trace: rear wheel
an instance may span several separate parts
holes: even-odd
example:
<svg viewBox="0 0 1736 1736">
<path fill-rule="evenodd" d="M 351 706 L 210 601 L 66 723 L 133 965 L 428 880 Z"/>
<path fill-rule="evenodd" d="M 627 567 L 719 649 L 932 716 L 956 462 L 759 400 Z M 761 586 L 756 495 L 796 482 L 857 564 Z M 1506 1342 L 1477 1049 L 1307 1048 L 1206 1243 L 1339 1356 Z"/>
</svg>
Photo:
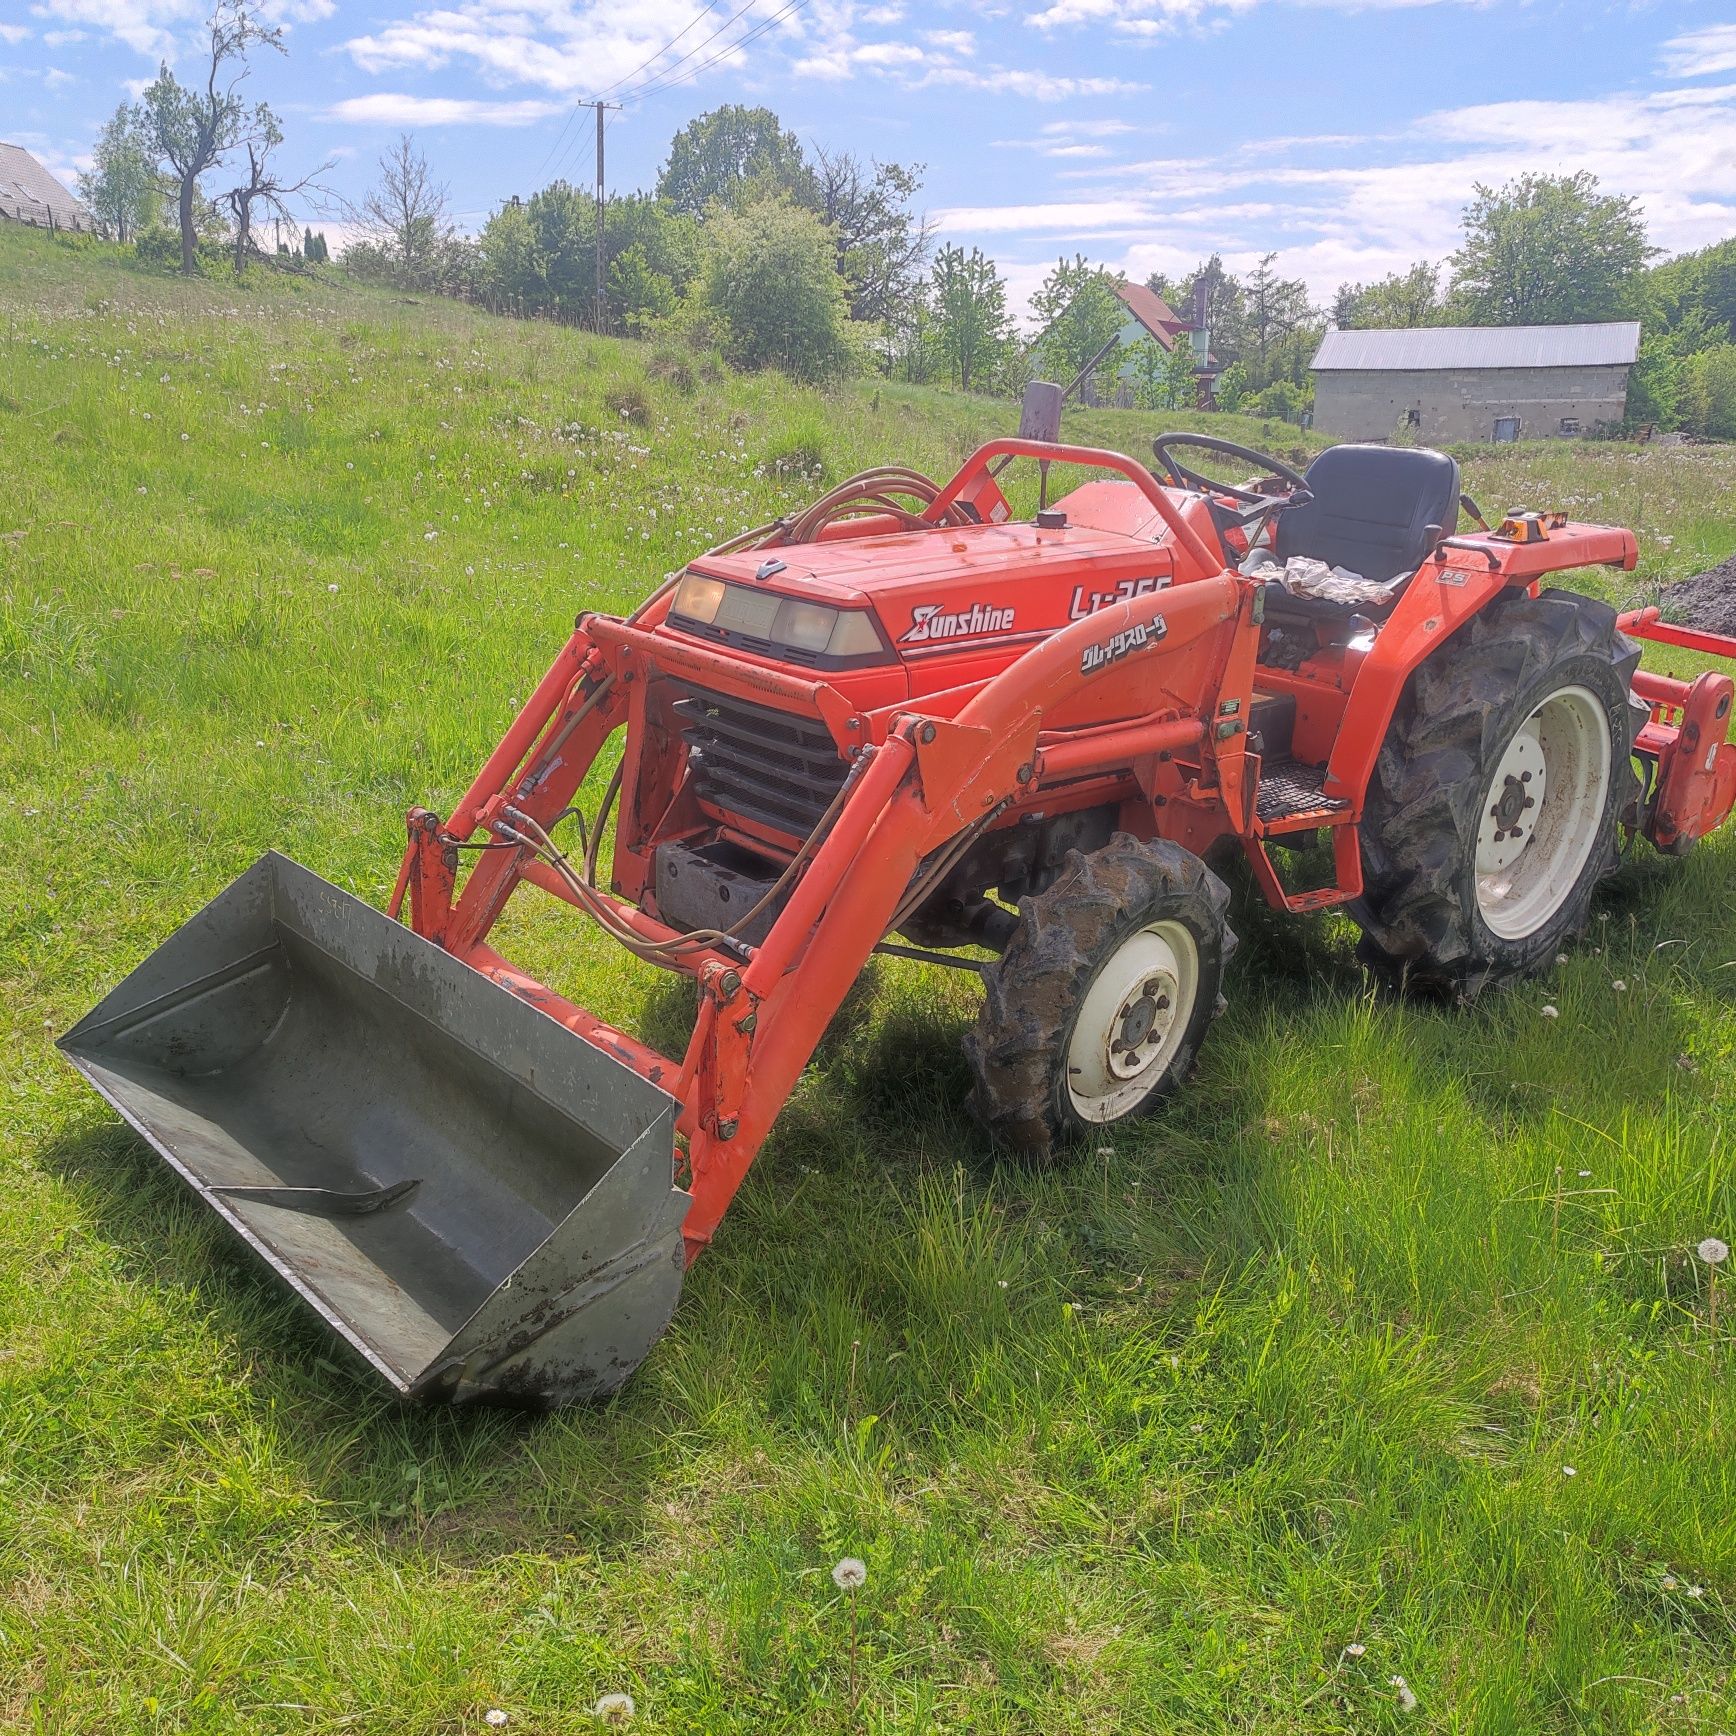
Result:
<svg viewBox="0 0 1736 1736">
<path fill-rule="evenodd" d="M 1018 929 L 989 977 L 985 1004 L 965 1047 L 975 1078 L 972 1107 L 997 1140 L 1037 1162 L 1051 1162 L 1058 1148 L 1116 1122 L 1151 1110 L 1187 1076 L 1209 1024 L 1221 1009 L 1220 980 L 1236 941 L 1225 921 L 1229 893 L 1194 855 L 1169 842 L 1142 843 L 1124 834 L 1091 854 L 1071 853 L 1059 877 L 1041 894 L 1021 901 Z"/>
<path fill-rule="evenodd" d="M 1615 611 L 1592 599 L 1552 592 L 1499 602 L 1483 612 L 1414 674 L 1387 735 L 1370 788 L 1362 831 L 1365 892 L 1354 911 L 1364 930 L 1363 959 L 1383 974 L 1468 997 L 1495 980 L 1534 971 L 1586 923 L 1595 886 L 1618 862 L 1618 822 L 1635 794 L 1629 681 L 1638 652 L 1615 628 Z"/>
</svg>

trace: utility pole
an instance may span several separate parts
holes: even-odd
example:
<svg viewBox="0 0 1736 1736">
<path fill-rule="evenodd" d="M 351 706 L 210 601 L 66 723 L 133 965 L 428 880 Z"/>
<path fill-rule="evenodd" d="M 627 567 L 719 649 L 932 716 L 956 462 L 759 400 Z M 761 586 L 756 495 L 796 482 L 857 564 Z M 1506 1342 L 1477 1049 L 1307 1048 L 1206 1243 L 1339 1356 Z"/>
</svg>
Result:
<svg viewBox="0 0 1736 1736">
<path fill-rule="evenodd" d="M 620 108 L 621 104 L 596 101 L 591 103 L 579 103 L 579 107 L 590 106 L 595 110 L 596 136 L 595 304 L 594 317 L 596 331 L 600 334 L 606 329 L 605 271 L 605 111 Z"/>
</svg>

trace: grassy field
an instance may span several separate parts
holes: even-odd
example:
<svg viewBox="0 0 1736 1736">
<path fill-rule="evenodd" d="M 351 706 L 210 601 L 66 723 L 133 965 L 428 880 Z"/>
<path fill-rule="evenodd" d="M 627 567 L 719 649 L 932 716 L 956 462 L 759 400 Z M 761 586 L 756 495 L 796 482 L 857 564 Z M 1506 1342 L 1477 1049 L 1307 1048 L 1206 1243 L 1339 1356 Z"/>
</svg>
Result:
<svg viewBox="0 0 1736 1736">
<path fill-rule="evenodd" d="M 599 1695 L 630 1692 L 644 1731 L 1716 1733 L 1736 1727 L 1736 1416 L 1727 1310 L 1715 1332 L 1697 1242 L 1736 1229 L 1736 839 L 1674 864 L 1639 854 L 1605 893 L 1591 935 L 1551 977 L 1460 1012 L 1372 999 L 1339 920 L 1277 923 L 1240 890 L 1230 1008 L 1174 1110 L 1071 1171 L 1042 1178 L 992 1167 L 962 1107 L 967 988 L 886 960 L 823 1047 L 687 1291 L 671 1333 L 615 1403 L 551 1417 L 406 1412 L 385 1401 L 207 1220 L 57 1059 L 50 1041 L 172 928 L 272 844 L 375 902 L 390 890 L 407 804 L 450 805 L 582 607 L 626 607 L 691 552 L 812 489 L 868 463 L 900 458 L 939 472 L 1012 418 L 1005 406 L 865 383 L 829 399 L 770 378 L 714 378 L 685 358 L 334 285 L 181 283 L 137 276 L 110 257 L 0 228 L 0 1188 L 0 1726 L 37 1732 L 471 1732 L 496 1707 L 523 1733 L 587 1732 Z M 1736 450 L 1567 445 L 1479 454 L 1466 479 L 1487 506 L 1563 504 L 1641 531 L 1639 595 L 1736 547 Z M 667 1037 L 681 996 L 523 899 L 506 948 L 628 1026 Z M 1141 450 L 1152 419 L 1105 411 L 1071 420 L 1081 437 Z M 867 1585 L 841 1595 L 828 1571 L 845 1554 L 866 1561 Z M 1229 424 L 1291 450 L 1296 432 Z"/>
</svg>

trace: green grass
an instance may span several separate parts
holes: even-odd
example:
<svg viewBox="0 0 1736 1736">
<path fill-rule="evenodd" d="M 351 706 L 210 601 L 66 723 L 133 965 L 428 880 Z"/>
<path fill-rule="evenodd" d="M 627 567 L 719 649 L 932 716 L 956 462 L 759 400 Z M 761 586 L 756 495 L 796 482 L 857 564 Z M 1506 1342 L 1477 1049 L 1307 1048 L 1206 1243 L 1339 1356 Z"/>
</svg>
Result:
<svg viewBox="0 0 1736 1736">
<path fill-rule="evenodd" d="M 1240 889 L 1230 1008 L 1174 1110 L 1071 1170 L 1040 1178 L 990 1165 L 962 1107 L 968 988 L 919 968 L 881 960 L 796 1092 L 660 1347 L 615 1403 L 551 1417 L 406 1412 L 385 1401 L 169 1181 L 57 1059 L 50 1041 L 171 929 L 271 844 L 376 902 L 390 889 L 406 805 L 451 803 L 582 608 L 627 606 L 690 552 L 805 493 L 788 460 L 832 478 L 892 458 L 939 471 L 1012 419 L 1004 406 L 869 383 L 828 399 L 776 380 L 650 369 L 641 349 L 327 284 L 182 284 L 135 275 L 106 253 L 0 228 L 0 1015 L 0 1726 L 45 1732 L 463 1732 L 500 1706 L 517 1732 L 585 1732 L 598 1694 L 631 1691 L 646 1731 L 1710 1733 L 1731 1728 L 1736 1556 L 1736 1350 L 1710 1332 L 1698 1240 L 1736 1228 L 1736 850 L 1727 836 L 1683 864 L 1638 856 L 1605 894 L 1590 937 L 1552 977 L 1462 1011 L 1375 1001 L 1357 972 L 1345 923 L 1270 918 Z M 1736 547 L 1736 453 L 1578 445 L 1478 454 L 1467 479 L 1486 504 L 1564 504 L 1641 529 L 1642 573 L 1598 582 L 1638 594 Z M 507 949 L 627 1026 L 670 1040 L 680 994 L 525 899 Z M 1069 419 L 1079 436 L 1141 451 L 1154 419 L 1099 411 Z M 848 1553 L 870 1570 L 850 1605 L 827 1574 Z"/>
</svg>

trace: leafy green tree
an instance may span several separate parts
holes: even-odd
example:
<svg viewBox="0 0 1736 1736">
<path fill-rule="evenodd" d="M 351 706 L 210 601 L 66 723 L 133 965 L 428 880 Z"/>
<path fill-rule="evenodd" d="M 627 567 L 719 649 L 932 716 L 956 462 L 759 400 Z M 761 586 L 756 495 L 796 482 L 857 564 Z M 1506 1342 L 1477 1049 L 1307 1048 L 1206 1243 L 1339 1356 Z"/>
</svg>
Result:
<svg viewBox="0 0 1736 1736">
<path fill-rule="evenodd" d="M 1421 260 L 1404 272 L 1395 273 L 1368 284 L 1342 284 L 1333 298 L 1332 322 L 1341 329 L 1410 328 L 1439 323 L 1443 306 L 1439 288 L 1440 266 Z"/>
<path fill-rule="evenodd" d="M 1215 393 L 1218 406 L 1223 412 L 1234 413 L 1242 408 L 1252 393 L 1246 363 L 1238 360 L 1223 368 L 1216 380 Z"/>
<path fill-rule="evenodd" d="M 1089 263 L 1081 253 L 1071 261 L 1060 259 L 1032 299 L 1032 309 L 1044 328 L 1035 346 L 1044 368 L 1066 384 L 1082 372 L 1116 335 L 1127 321 L 1128 314 L 1117 293 L 1121 279 L 1106 269 Z"/>
<path fill-rule="evenodd" d="M 364 240 L 345 249 L 344 265 L 365 275 L 379 275 L 405 288 L 450 289 L 468 281 L 473 271 L 472 248 L 458 234 L 450 213 L 448 185 L 435 179 L 426 155 L 417 148 L 413 135 L 405 132 L 378 161 L 380 179 L 364 198 L 359 213 Z"/>
<path fill-rule="evenodd" d="M 1195 359 L 1191 346 L 1180 340 L 1170 350 L 1149 335 L 1128 347 L 1127 355 L 1131 364 L 1131 380 L 1136 404 L 1142 409 L 1155 410 L 1193 408 L 1197 400 Z"/>
<path fill-rule="evenodd" d="M 1596 177 L 1585 171 L 1569 176 L 1526 174 L 1496 190 L 1479 183 L 1464 213 L 1464 243 L 1453 257 L 1452 301 L 1455 313 L 1472 324 L 1555 324 L 1616 318 L 1631 309 L 1639 287 L 1639 275 L 1651 254 L 1642 215 L 1634 198 L 1600 194 Z"/>
<path fill-rule="evenodd" d="M 200 178 L 239 145 L 262 138 L 277 122 L 264 103 L 249 109 L 239 96 L 239 87 L 249 74 L 248 54 L 256 45 L 283 52 L 282 28 L 262 26 L 241 0 L 219 0 L 209 19 L 205 78 L 199 87 L 183 86 L 164 61 L 157 77 L 142 93 L 139 107 L 145 134 L 158 159 L 167 162 L 176 182 L 182 273 L 191 276 L 197 269 L 196 197 Z"/>
<path fill-rule="evenodd" d="M 656 321 L 667 317 L 674 312 L 678 299 L 674 284 L 666 274 L 657 270 L 643 242 L 635 242 L 619 253 L 608 267 L 607 293 L 611 311 L 630 333 L 639 334 Z"/>
<path fill-rule="evenodd" d="M 1277 254 L 1267 253 L 1242 287 L 1249 338 L 1249 349 L 1257 383 L 1263 385 L 1286 372 L 1285 366 L 1275 365 L 1274 349 L 1296 333 L 1318 328 L 1319 315 L 1310 302 L 1304 281 L 1282 279 L 1276 268 Z"/>
<path fill-rule="evenodd" d="M 727 359 L 746 368 L 777 367 L 806 382 L 834 379 L 850 371 L 856 358 L 848 330 L 845 288 L 837 272 L 832 232 L 818 217 L 784 199 L 765 199 L 708 223 L 708 242 L 701 279 L 703 307 L 720 326 Z"/>
<path fill-rule="evenodd" d="M 1688 357 L 1682 368 L 1681 409 L 1683 424 L 1693 432 L 1716 439 L 1736 439 L 1736 344 L 1720 343 L 1699 351 Z"/>
<path fill-rule="evenodd" d="M 113 228 L 117 242 L 124 245 L 156 222 L 162 205 L 162 187 L 148 131 L 137 107 L 122 102 L 102 129 L 94 150 L 92 169 L 78 175 L 79 196 L 97 219 Z"/>
<path fill-rule="evenodd" d="M 482 276 L 489 289 L 539 307 L 592 308 L 595 300 L 595 197 L 558 180 L 526 200 L 509 202 L 491 215 L 477 239 Z M 653 197 L 634 195 L 609 200 L 604 215 L 605 316 L 610 329 L 639 329 L 647 321 L 671 310 L 698 270 L 699 225 Z"/>
<path fill-rule="evenodd" d="M 950 380 L 964 390 L 980 389 L 1010 337 L 1011 322 L 1006 303 L 1006 285 L 992 261 L 975 248 L 967 254 L 961 246 L 947 246 L 936 257 L 931 276 L 934 345 Z"/>
<path fill-rule="evenodd" d="M 794 134 L 784 129 L 777 115 L 768 108 L 729 104 L 700 116 L 674 135 L 655 192 L 676 210 L 703 219 L 714 204 L 730 207 L 780 192 L 801 203 L 813 202 L 814 177 Z"/>
</svg>

